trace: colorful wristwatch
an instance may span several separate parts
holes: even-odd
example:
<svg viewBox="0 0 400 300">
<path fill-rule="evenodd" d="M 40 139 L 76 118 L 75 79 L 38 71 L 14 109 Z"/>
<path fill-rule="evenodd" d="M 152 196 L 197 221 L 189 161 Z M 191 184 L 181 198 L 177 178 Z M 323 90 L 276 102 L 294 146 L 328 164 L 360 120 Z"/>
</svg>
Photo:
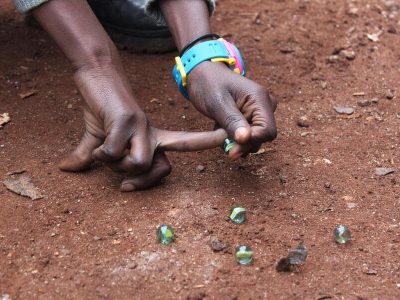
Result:
<svg viewBox="0 0 400 300">
<path fill-rule="evenodd" d="M 185 98 L 190 99 L 186 88 L 187 84 L 187 77 L 189 74 L 196 66 L 205 61 L 219 62 L 223 62 L 234 72 L 244 76 L 246 72 L 244 63 L 241 55 L 236 46 L 221 38 L 220 39 L 203 42 L 195 45 L 186 51 L 181 57 L 177 56 L 175 59 L 176 63 L 173 69 L 172 74 L 178 86 L 180 92 Z"/>
</svg>

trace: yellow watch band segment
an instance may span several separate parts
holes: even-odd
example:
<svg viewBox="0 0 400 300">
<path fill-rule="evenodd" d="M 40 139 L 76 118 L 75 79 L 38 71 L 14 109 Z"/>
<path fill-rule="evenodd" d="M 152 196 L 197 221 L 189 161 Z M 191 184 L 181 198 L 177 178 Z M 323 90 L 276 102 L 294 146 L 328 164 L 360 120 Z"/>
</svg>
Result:
<svg viewBox="0 0 400 300">
<path fill-rule="evenodd" d="M 182 62 L 180 57 L 178 55 L 176 58 L 175 56 L 176 66 L 177 64 L 177 69 L 180 73 L 182 80 L 182 86 L 185 87 L 186 87 L 187 83 L 187 75 Z"/>
<path fill-rule="evenodd" d="M 213 62 L 222 62 L 226 63 L 231 66 L 236 64 L 236 59 L 232 57 L 228 57 L 230 58 L 214 58 L 210 60 Z"/>
</svg>

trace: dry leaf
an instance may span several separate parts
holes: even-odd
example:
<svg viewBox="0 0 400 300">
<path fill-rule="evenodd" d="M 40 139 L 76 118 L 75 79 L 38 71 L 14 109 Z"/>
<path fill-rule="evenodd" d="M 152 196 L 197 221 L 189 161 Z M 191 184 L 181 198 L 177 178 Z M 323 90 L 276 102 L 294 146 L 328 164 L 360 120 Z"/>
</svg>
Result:
<svg viewBox="0 0 400 300">
<path fill-rule="evenodd" d="M 393 173 L 397 170 L 393 168 L 389 168 L 379 167 L 380 168 L 376 168 L 375 173 L 376 175 L 381 176 L 385 176 Z"/>
<path fill-rule="evenodd" d="M 260 148 L 257 152 L 253 153 L 250 153 L 251 156 L 256 155 L 260 155 L 266 153 L 266 149 L 264 148 Z"/>
<path fill-rule="evenodd" d="M 4 125 L 8 123 L 8 121 L 9 123 L 11 119 L 8 113 L 2 113 L 4 114 L 0 114 L 0 128 Z"/>
<path fill-rule="evenodd" d="M 18 173 L 18 175 L 26 172 L 26 170 L 24 169 L 20 169 L 6 173 L 6 176 L 17 175 Z"/>
<path fill-rule="evenodd" d="M 379 41 L 379 37 L 381 33 L 382 32 L 376 32 L 378 33 L 368 34 L 367 35 L 368 39 L 374 42 L 378 42 Z"/>
<path fill-rule="evenodd" d="M 40 91 L 36 90 L 28 90 L 30 91 L 23 92 L 18 95 L 21 97 L 21 99 L 25 99 L 37 94 Z"/>
<path fill-rule="evenodd" d="M 160 100 L 156 98 L 152 98 L 150 101 L 150 103 L 153 103 L 160 104 Z"/>
<path fill-rule="evenodd" d="M 31 178 L 25 175 L 23 175 L 16 179 L 6 179 L 2 182 L 7 188 L 9 190 L 19 195 L 31 198 L 33 200 L 37 200 L 43 198 L 43 197 L 39 191 L 34 185 L 31 180 Z"/>
</svg>

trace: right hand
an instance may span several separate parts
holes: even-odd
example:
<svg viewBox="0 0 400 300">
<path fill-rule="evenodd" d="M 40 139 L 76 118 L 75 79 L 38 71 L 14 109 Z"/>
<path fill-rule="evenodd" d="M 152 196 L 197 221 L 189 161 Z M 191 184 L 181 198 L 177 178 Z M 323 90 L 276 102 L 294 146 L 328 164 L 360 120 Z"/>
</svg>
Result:
<svg viewBox="0 0 400 300">
<path fill-rule="evenodd" d="M 257 152 L 264 142 L 271 141 L 277 136 L 276 124 L 274 115 L 277 105 L 275 98 L 271 96 L 265 88 L 257 83 L 245 77 L 239 75 L 233 72 L 223 63 L 203 62 L 194 69 L 188 76 L 188 91 L 190 96 L 190 100 L 197 109 L 205 115 L 216 121 L 217 125 L 225 129 L 232 138 L 237 142 L 229 153 L 230 158 L 235 159 L 253 152 Z"/>
</svg>

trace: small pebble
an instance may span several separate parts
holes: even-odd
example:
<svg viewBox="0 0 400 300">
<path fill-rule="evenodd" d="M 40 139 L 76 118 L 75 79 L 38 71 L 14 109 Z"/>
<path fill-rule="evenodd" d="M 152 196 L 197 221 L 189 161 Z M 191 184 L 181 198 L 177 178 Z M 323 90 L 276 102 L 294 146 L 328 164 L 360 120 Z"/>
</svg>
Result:
<svg viewBox="0 0 400 300">
<path fill-rule="evenodd" d="M 386 96 L 385 94 L 386 99 L 391 100 L 394 98 L 394 93 L 393 95 L 392 91 L 389 90 L 386 94 Z"/>
<path fill-rule="evenodd" d="M 298 126 L 304 128 L 308 128 L 310 125 L 309 121 L 307 117 L 308 116 L 302 116 L 296 121 L 298 122 L 296 122 Z"/>
<path fill-rule="evenodd" d="M 335 106 L 334 109 L 338 114 L 342 114 L 351 115 L 354 113 L 354 109 L 350 107 Z"/>
<path fill-rule="evenodd" d="M 211 249 L 215 252 L 219 252 L 225 250 L 227 247 L 227 245 L 219 240 L 218 238 L 214 237 L 212 237 L 210 241 L 210 245 Z"/>
<path fill-rule="evenodd" d="M 348 60 L 350 60 L 350 61 L 355 59 L 356 55 L 355 51 L 351 50 L 343 50 L 339 53 L 342 55 Z"/>
<path fill-rule="evenodd" d="M 376 104 L 380 101 L 379 100 L 378 98 L 372 98 L 371 101 L 371 103 Z"/>
<path fill-rule="evenodd" d="M 336 63 L 334 62 L 338 61 L 339 57 L 338 55 L 330 55 L 327 59 L 328 63 Z"/>
<path fill-rule="evenodd" d="M 246 245 L 241 245 L 236 248 L 235 255 L 236 260 L 238 264 L 243 265 L 248 265 L 252 263 L 254 253 L 250 247 Z"/>
<path fill-rule="evenodd" d="M 369 268 L 365 271 L 365 274 L 370 275 L 377 275 L 378 273 L 376 270 Z"/>
<path fill-rule="evenodd" d="M 204 171 L 206 167 L 202 165 L 198 165 L 196 168 L 196 171 L 200 173 Z"/>
<path fill-rule="evenodd" d="M 352 16 L 357 16 L 358 14 L 358 8 L 353 6 L 354 7 L 350 7 L 346 12 L 347 15 Z"/>
<path fill-rule="evenodd" d="M 357 101 L 358 106 L 363 107 L 367 107 L 371 105 L 372 104 L 370 100 L 361 100 Z"/>
<path fill-rule="evenodd" d="M 356 203 L 350 202 L 346 204 L 347 208 L 352 209 L 356 207 L 358 205 Z"/>
</svg>

